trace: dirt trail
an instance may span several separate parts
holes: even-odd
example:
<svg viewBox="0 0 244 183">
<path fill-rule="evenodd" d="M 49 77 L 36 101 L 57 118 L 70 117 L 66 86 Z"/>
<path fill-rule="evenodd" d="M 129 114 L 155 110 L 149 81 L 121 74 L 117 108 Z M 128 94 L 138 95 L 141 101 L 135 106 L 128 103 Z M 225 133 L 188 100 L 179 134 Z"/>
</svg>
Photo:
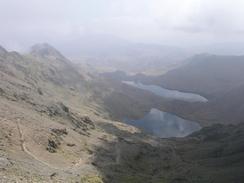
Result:
<svg viewBox="0 0 244 183">
<path fill-rule="evenodd" d="M 21 145 L 21 149 L 22 151 L 27 152 L 25 150 L 24 139 L 23 134 L 20 127 L 19 123 L 19 119 L 17 119 L 17 123 L 16 121 L 18 131 L 19 133 Z"/>
<path fill-rule="evenodd" d="M 23 132 L 20 125 L 20 119 L 17 119 L 16 123 L 20 138 L 21 146 L 21 150 L 27 154 L 40 163 L 52 169 L 65 171 L 70 170 L 74 168 L 79 168 L 82 164 L 83 163 L 82 159 L 79 159 L 77 163 L 74 164 L 67 168 L 61 168 L 53 166 L 40 159 L 32 153 L 30 152 L 26 146 Z"/>
<path fill-rule="evenodd" d="M 60 170 L 62 169 L 52 166 L 49 164 L 41 160 L 29 151 L 25 144 L 25 140 L 24 138 L 23 131 L 21 129 L 20 125 L 20 121 L 21 120 L 17 119 L 17 123 L 16 121 L 18 131 L 20 136 L 21 148 L 22 152 L 23 151 L 37 161 L 44 165 L 49 167 L 50 168 L 58 170 Z"/>
</svg>

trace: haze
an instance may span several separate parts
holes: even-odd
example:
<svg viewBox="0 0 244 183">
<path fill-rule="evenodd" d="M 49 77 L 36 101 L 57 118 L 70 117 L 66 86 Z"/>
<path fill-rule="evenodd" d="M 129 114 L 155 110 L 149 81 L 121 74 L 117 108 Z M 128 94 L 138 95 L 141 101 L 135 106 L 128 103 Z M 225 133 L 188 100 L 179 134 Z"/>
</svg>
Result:
<svg viewBox="0 0 244 183">
<path fill-rule="evenodd" d="M 244 0 L 0 0 L 0 134 L 0 183 L 19 182 L 106 183 L 242 183 L 244 179 L 244 23 Z"/>
<path fill-rule="evenodd" d="M 83 0 L 72 0 L 68 1 L 64 0 L 31 0 L 1 0 L 0 13 L 0 20 L 2 24 L 0 31 L 0 44 L 9 49 L 21 51 L 25 50 L 30 46 L 38 42 L 47 42 L 61 49 L 61 51 L 66 49 L 59 45 L 71 42 L 75 44 L 88 35 L 101 35 L 107 38 L 115 37 L 132 42 L 155 43 L 165 45 L 172 45 L 189 49 L 194 46 L 214 44 L 223 44 L 227 46 L 230 44 L 240 45 L 244 39 L 244 13 L 243 9 L 244 5 L 244 1 L 240 0 L 152 0 L 91 0 L 87 1 Z M 233 53 L 240 54 L 238 45 Z"/>
</svg>

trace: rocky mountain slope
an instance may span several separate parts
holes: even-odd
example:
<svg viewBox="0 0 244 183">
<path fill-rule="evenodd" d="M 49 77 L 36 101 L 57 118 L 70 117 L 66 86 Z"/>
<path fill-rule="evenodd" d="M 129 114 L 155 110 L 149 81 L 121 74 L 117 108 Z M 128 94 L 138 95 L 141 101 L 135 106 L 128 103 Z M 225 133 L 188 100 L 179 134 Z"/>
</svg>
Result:
<svg viewBox="0 0 244 183">
<path fill-rule="evenodd" d="M 80 181 L 82 176 L 91 175 L 98 176 L 98 172 L 91 164 L 91 157 L 93 153 L 92 144 L 99 144 L 97 135 L 103 135 L 103 132 L 97 133 L 94 122 L 87 116 L 94 116 L 96 109 L 96 105 L 91 103 L 87 104 L 84 98 L 89 98 L 89 94 L 86 89 L 86 82 L 81 74 L 73 67 L 71 63 L 53 48 L 45 44 L 40 46 L 34 47 L 29 55 L 21 55 L 15 52 L 2 51 L 0 58 L 0 72 L 1 78 L 0 89 L 1 107 L 0 105 L 1 121 L 1 155 L 3 163 L 1 166 L 1 182 L 13 182 L 16 180 L 19 182 L 51 182 L 55 181 L 68 182 Z M 89 138 L 94 131 L 94 139 Z"/>
<path fill-rule="evenodd" d="M 0 146 L 0 182 L 78 182 L 87 183 L 91 182 L 98 183 L 107 182 L 111 183 L 158 182 L 172 183 L 181 182 L 197 182 L 201 183 L 210 182 L 218 183 L 241 182 L 243 178 L 243 138 L 244 130 L 243 125 L 233 126 L 225 126 L 219 125 L 205 128 L 199 132 L 182 139 L 160 139 L 144 134 L 135 128 L 110 119 L 111 113 L 106 107 L 104 98 L 108 98 L 114 88 L 110 88 L 98 78 L 86 79 L 85 73 L 73 66 L 73 64 L 55 49 L 47 44 L 35 45 L 29 54 L 23 55 L 16 52 L 9 52 L 0 47 Z M 151 96 L 148 101 L 155 97 Z"/>
</svg>

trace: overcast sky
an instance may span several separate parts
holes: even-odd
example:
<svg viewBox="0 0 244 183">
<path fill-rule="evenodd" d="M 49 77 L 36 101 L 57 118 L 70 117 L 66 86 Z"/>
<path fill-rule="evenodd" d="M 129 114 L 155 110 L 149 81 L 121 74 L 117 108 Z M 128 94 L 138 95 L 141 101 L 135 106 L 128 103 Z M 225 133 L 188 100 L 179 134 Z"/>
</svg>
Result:
<svg viewBox="0 0 244 183">
<path fill-rule="evenodd" d="M 153 42 L 162 44 L 183 45 L 193 45 L 201 43 L 205 43 L 237 41 L 240 42 L 244 41 L 244 0 L 0 0 L 0 20 L 1 24 L 0 33 L 0 45 L 13 49 L 19 49 L 37 42 L 53 42 L 57 40 L 63 41 L 76 39 L 87 34 L 103 34 L 116 36 L 133 41 L 146 42 Z"/>
</svg>

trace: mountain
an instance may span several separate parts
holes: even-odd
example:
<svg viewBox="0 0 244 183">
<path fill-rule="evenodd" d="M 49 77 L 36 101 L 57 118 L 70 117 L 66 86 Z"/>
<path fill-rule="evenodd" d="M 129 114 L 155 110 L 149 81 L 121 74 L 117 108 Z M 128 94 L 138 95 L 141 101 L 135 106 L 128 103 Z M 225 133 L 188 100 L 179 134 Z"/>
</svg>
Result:
<svg viewBox="0 0 244 183">
<path fill-rule="evenodd" d="M 7 52 L 4 48 L 0 46 L 0 55 L 2 56 L 6 54 L 7 54 Z"/>
<path fill-rule="evenodd" d="M 58 43 L 59 46 L 63 53 L 76 62 L 84 63 L 89 64 L 96 68 L 101 72 L 118 70 L 122 70 L 131 73 L 137 73 L 141 72 L 153 74 L 163 73 L 181 64 L 190 54 L 184 49 L 172 46 L 153 44 L 148 44 L 132 42 L 114 36 L 108 35 L 98 35 L 90 34 L 84 36 L 79 39 L 67 41 L 64 43 Z"/>
<path fill-rule="evenodd" d="M 30 52 L 30 54 L 34 56 L 38 56 L 44 58 L 52 58 L 57 59 L 64 60 L 65 58 L 62 54 L 53 47 L 50 45 L 46 43 L 40 43 L 42 44 L 37 44 L 32 46 Z"/>
<path fill-rule="evenodd" d="M 43 44 L 37 44 L 31 47 L 30 53 L 27 56 L 39 62 L 45 67 L 42 72 L 44 76 L 51 80 L 57 84 L 62 85 L 68 85 L 78 87 L 82 90 L 82 82 L 84 82 L 85 78 L 85 73 L 83 74 L 79 72 L 75 65 L 72 64 L 71 61 L 64 57 L 61 53 L 51 46 L 46 43 L 41 43 Z"/>
<path fill-rule="evenodd" d="M 170 71 L 166 74 L 159 77 L 150 80 L 164 87 L 184 91 L 196 93 L 206 96 L 209 100 L 209 102 L 201 107 L 198 108 L 197 111 L 193 111 L 193 116 L 202 121 L 207 121 L 211 123 L 222 123 L 231 124 L 243 122 L 244 118 L 242 116 L 244 109 L 242 96 L 244 91 L 244 74 L 244 56 L 229 56 L 209 55 L 203 54 L 205 55 L 198 55 L 192 58 L 188 64 L 177 69 Z"/>
<path fill-rule="evenodd" d="M 192 48 L 195 53 L 208 53 L 218 55 L 243 55 L 244 53 L 243 46 L 244 48 L 244 43 L 242 42 L 217 42 L 219 43 L 206 44 L 202 44 L 198 46 L 197 45 Z"/>
<path fill-rule="evenodd" d="M 89 95 L 87 82 L 82 75 L 72 64 L 68 59 L 61 57 L 55 49 L 45 44 L 34 48 L 36 49 L 27 55 L 22 55 L 16 52 L 10 52 L 6 51 L 0 55 L 0 121 L 1 125 L 0 134 L 0 142 L 1 146 L 0 151 L 0 182 L 11 182 L 15 181 L 22 182 L 64 182 L 81 181 L 82 178 L 89 179 L 88 173 L 98 179 L 100 179 L 98 172 L 92 164 L 91 156 L 94 152 L 93 148 L 97 147 L 100 143 L 98 138 L 106 138 L 105 133 L 99 132 L 99 125 L 107 122 L 101 118 L 95 127 L 94 119 L 99 117 L 93 114 L 98 110 L 95 104 L 91 101 L 88 102 Z"/>
<path fill-rule="evenodd" d="M 136 109 L 148 102 L 158 101 L 158 105 L 165 105 L 157 97 L 144 93 L 137 94 L 128 87 L 118 92 L 119 88 L 118 83 L 111 87 L 111 83 L 97 75 L 93 75 L 90 79 L 86 80 L 83 72 L 54 48 L 45 44 L 36 47 L 28 54 L 24 55 L 2 49 L 0 56 L 0 125 L 0 182 L 6 183 L 11 182 L 83 182 L 106 183 L 114 182 L 118 183 L 131 182 L 163 182 L 167 183 L 178 182 L 197 182 L 201 183 L 210 182 L 222 183 L 239 182 L 243 180 L 243 139 L 244 129 L 242 124 L 225 126 L 219 125 L 204 128 L 188 137 L 180 138 L 162 139 L 145 134 L 136 128 L 111 119 L 111 114 L 106 107 L 104 99 L 111 97 L 126 101 L 130 106 L 125 105 L 121 107 L 114 99 L 113 104 L 120 110 Z M 175 108 L 179 106 L 185 107 L 185 103 L 181 105 L 176 103 Z"/>
<path fill-rule="evenodd" d="M 217 97 L 212 100 L 206 105 L 204 106 L 198 111 L 194 114 L 198 117 L 197 118 L 214 123 L 219 122 L 217 123 L 234 124 L 243 123 L 244 119 L 243 115 L 244 109 L 244 100 L 242 96 L 243 96 L 244 90 L 244 85 L 242 85 L 231 90 L 218 97 Z"/>
<path fill-rule="evenodd" d="M 196 93 L 201 94 L 207 97 L 214 97 L 229 91 L 236 87 L 241 86 L 244 82 L 244 74 L 243 76 L 244 68 L 244 56 L 223 56 L 203 54 L 204 55 L 198 55 L 193 57 L 188 61 L 189 63 L 185 65 L 174 70 L 170 71 L 166 74 L 156 78 L 154 82 L 166 88 L 174 89 Z"/>
<path fill-rule="evenodd" d="M 192 57 L 186 64 L 163 75 L 159 76 L 147 76 L 142 74 L 132 75 L 128 75 L 124 72 L 120 71 L 102 74 L 102 76 L 109 80 L 113 80 L 119 83 L 122 81 L 130 81 L 141 82 L 150 85 L 154 84 L 170 89 L 199 94 L 209 99 L 207 103 L 192 104 L 176 101 L 169 101 L 147 94 L 143 91 L 125 88 L 123 85 L 112 94 L 110 95 L 113 99 L 108 98 L 105 100 L 115 115 L 121 117 L 121 114 L 115 111 L 127 111 L 127 115 L 129 115 L 131 110 L 133 114 L 141 114 L 135 118 L 140 118 L 153 107 L 169 112 L 173 113 L 185 118 L 197 121 L 203 125 L 210 125 L 215 123 L 230 124 L 236 124 L 244 121 L 243 114 L 244 110 L 243 106 L 244 78 L 244 56 L 226 56 L 203 54 Z M 113 101 L 121 104 L 120 106 L 127 102 L 128 106 L 132 106 L 135 102 L 140 106 L 132 110 L 127 107 L 126 110 L 118 109 Z M 131 99 L 127 100 L 124 98 L 126 96 Z M 123 113 L 124 116 L 127 116 Z"/>
</svg>

